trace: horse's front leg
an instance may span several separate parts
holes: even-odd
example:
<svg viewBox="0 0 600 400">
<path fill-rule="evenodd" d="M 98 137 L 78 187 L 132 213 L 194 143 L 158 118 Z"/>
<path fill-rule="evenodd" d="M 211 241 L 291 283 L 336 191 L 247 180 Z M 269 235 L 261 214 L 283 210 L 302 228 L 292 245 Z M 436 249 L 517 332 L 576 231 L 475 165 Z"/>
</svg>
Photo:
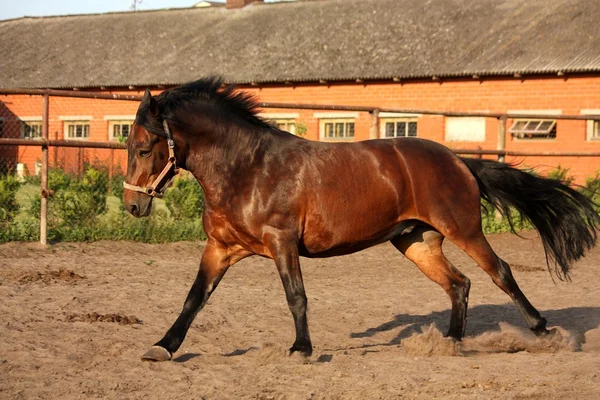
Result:
<svg viewBox="0 0 600 400">
<path fill-rule="evenodd" d="M 203 307 L 232 262 L 227 249 L 218 242 L 209 240 L 204 250 L 197 276 L 192 286 L 186 299 L 182 310 L 178 318 L 163 338 L 147 351 L 142 357 L 143 360 L 156 361 L 166 361 L 171 359 L 174 352 L 176 352 L 182 343 L 191 324 L 196 315 Z"/>
<path fill-rule="evenodd" d="M 312 355 L 312 345 L 309 335 L 307 319 L 307 299 L 305 292 L 300 266 L 297 243 L 295 241 L 279 240 L 274 240 L 270 245 L 271 251 L 282 281 L 285 291 L 288 304 L 294 319 L 296 332 L 296 339 L 293 345 L 289 350 L 291 354 L 295 352 L 299 352 L 306 356 Z"/>
</svg>

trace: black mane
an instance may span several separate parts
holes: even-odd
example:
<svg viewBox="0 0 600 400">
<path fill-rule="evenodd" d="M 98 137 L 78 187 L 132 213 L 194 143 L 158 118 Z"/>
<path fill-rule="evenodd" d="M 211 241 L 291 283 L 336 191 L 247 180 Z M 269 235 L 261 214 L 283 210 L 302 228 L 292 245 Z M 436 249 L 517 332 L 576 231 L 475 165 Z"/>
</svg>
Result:
<svg viewBox="0 0 600 400">
<path fill-rule="evenodd" d="M 166 90 L 155 97 L 159 105 L 159 117 L 157 121 L 149 115 L 149 109 L 150 103 L 142 101 L 139 107 L 136 118 L 136 124 L 143 126 L 148 131 L 164 137 L 162 123 L 163 119 L 177 124 L 176 111 L 179 107 L 193 108 L 202 104 L 215 106 L 211 108 L 211 114 L 219 113 L 227 119 L 233 114 L 251 124 L 263 128 L 273 128 L 266 121 L 257 116 L 258 110 L 257 100 L 252 94 L 238 90 L 234 85 L 225 85 L 222 77 L 213 76 L 187 83 L 177 87 Z"/>
</svg>

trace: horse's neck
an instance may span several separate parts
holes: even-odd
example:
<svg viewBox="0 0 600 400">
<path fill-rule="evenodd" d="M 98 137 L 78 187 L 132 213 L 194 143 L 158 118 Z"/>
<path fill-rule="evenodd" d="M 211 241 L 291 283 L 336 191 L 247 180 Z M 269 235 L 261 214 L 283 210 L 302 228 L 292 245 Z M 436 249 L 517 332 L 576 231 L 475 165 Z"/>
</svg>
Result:
<svg viewBox="0 0 600 400">
<path fill-rule="evenodd" d="M 187 155 L 186 168 L 193 174 L 203 187 L 207 201 L 218 202 L 227 201 L 230 196 L 236 194 L 232 192 L 234 186 L 237 186 L 242 178 L 247 178 L 255 165 L 262 163 L 266 153 L 268 153 L 273 141 L 269 131 L 263 128 L 257 128 L 250 131 L 239 130 L 222 134 L 206 135 L 199 137 L 191 143 Z"/>
</svg>

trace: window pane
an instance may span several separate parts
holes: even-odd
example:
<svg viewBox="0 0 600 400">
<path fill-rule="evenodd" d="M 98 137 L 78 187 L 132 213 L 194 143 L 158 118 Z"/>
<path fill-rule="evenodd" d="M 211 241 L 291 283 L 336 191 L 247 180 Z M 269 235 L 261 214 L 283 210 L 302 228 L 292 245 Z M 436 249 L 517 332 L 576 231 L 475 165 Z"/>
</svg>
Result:
<svg viewBox="0 0 600 400">
<path fill-rule="evenodd" d="M 397 129 L 396 136 L 398 137 L 402 137 L 406 136 L 406 122 L 398 122 L 397 125 Z"/>
<path fill-rule="evenodd" d="M 537 126 L 539 125 L 541 121 L 537 121 L 537 120 L 535 121 L 529 121 L 525 127 L 525 130 L 532 130 L 530 131 L 536 130 Z"/>
<path fill-rule="evenodd" d="M 408 135 L 406 136 L 416 137 L 417 135 L 417 122 L 409 122 L 408 125 Z"/>
<path fill-rule="evenodd" d="M 333 123 L 325 123 L 325 136 L 328 137 L 334 137 L 333 132 Z"/>
<path fill-rule="evenodd" d="M 75 136 L 79 138 L 81 138 L 83 134 L 83 126 L 81 125 L 75 125 Z"/>
<path fill-rule="evenodd" d="M 289 123 L 288 129 L 287 131 L 293 134 L 296 134 L 296 124 L 294 123 Z"/>
<path fill-rule="evenodd" d="M 354 137 L 354 123 L 347 123 L 346 126 L 346 136 L 349 137 Z"/>
<path fill-rule="evenodd" d="M 84 134 L 83 137 L 89 137 L 89 125 L 83 125 L 84 130 Z"/>
<path fill-rule="evenodd" d="M 126 124 L 125 124 L 121 126 L 121 136 L 127 138 L 129 134 L 131 126 L 132 125 Z"/>
<path fill-rule="evenodd" d="M 554 122 L 555 121 L 543 121 L 539 126 L 537 129 L 539 131 L 546 131 L 551 127 Z"/>
<path fill-rule="evenodd" d="M 396 136 L 395 135 L 395 124 L 392 122 L 386 122 L 385 125 L 385 137 L 389 137 L 388 138 Z"/>
<path fill-rule="evenodd" d="M 335 123 L 335 137 L 343 137 L 344 135 L 344 124 L 342 123 Z"/>
<path fill-rule="evenodd" d="M 511 129 L 511 131 L 514 130 L 523 130 L 527 124 L 528 121 L 516 121 Z"/>
<path fill-rule="evenodd" d="M 68 128 L 68 137 L 71 138 L 75 136 L 74 133 L 74 129 L 75 129 L 74 125 L 69 125 Z"/>
<path fill-rule="evenodd" d="M 600 137 L 600 121 L 596 120 L 594 121 L 593 132 L 593 137 Z"/>
<path fill-rule="evenodd" d="M 114 124 L 113 127 L 113 137 L 118 138 L 121 134 L 121 126 L 118 124 Z"/>
</svg>

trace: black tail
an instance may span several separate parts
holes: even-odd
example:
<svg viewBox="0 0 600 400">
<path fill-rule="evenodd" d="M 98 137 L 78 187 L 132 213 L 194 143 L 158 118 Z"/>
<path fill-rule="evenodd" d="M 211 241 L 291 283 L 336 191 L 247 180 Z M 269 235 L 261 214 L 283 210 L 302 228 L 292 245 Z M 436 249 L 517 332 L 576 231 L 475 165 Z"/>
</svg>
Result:
<svg viewBox="0 0 600 400">
<path fill-rule="evenodd" d="M 596 212 L 594 202 L 582 194 L 560 181 L 535 176 L 504 163 L 470 158 L 461 158 L 473 174 L 477 180 L 482 198 L 495 206 L 507 218 L 512 207 L 517 210 L 535 226 L 539 233 L 545 250 L 549 271 L 552 272 L 551 264 L 557 277 L 561 280 L 569 280 L 569 265 L 583 256 L 585 252 L 596 244 L 597 236 L 597 229 L 600 224 L 600 215 Z"/>
</svg>

